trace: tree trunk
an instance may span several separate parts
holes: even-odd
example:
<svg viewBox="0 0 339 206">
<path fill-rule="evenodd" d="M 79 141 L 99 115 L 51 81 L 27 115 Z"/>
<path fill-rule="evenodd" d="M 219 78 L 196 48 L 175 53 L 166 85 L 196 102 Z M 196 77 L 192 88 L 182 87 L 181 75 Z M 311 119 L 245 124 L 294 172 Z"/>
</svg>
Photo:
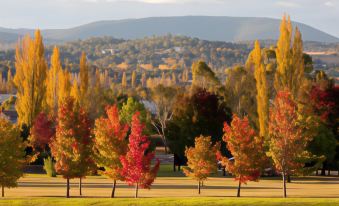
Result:
<svg viewBox="0 0 339 206">
<path fill-rule="evenodd" d="M 286 190 L 286 177 L 285 173 L 282 173 L 283 181 L 283 197 L 286 198 L 287 197 Z"/>
<path fill-rule="evenodd" d="M 181 164 L 179 164 L 178 167 L 178 171 L 181 171 Z"/>
<path fill-rule="evenodd" d="M 112 189 L 111 198 L 114 198 L 115 196 L 116 180 L 114 180 Z"/>
<path fill-rule="evenodd" d="M 69 198 L 70 197 L 69 192 L 70 187 L 69 182 L 69 178 L 67 178 L 66 192 L 66 197 Z"/>
<path fill-rule="evenodd" d="M 289 175 L 287 175 L 287 182 L 290 183 L 291 183 L 291 176 Z"/>
<path fill-rule="evenodd" d="M 318 176 L 318 170 L 317 168 L 315 175 Z"/>
<path fill-rule="evenodd" d="M 199 180 L 198 182 L 198 192 L 199 196 L 201 192 L 201 185 Z"/>
<path fill-rule="evenodd" d="M 321 174 L 321 176 L 325 176 L 326 174 L 325 175 L 326 165 L 326 161 L 324 161 L 322 165 Z"/>
<path fill-rule="evenodd" d="M 240 195 L 241 183 L 240 179 L 239 181 L 237 193 L 237 197 L 240 197 Z"/>
<path fill-rule="evenodd" d="M 79 178 L 79 195 L 82 196 L 82 178 Z"/>
<path fill-rule="evenodd" d="M 0 186 L 2 187 L 2 197 L 4 197 L 4 185 Z"/>
<path fill-rule="evenodd" d="M 222 170 L 223 172 L 223 176 L 226 176 L 226 170 L 224 166 Z"/>
<path fill-rule="evenodd" d="M 328 176 L 330 176 L 330 172 L 331 172 L 329 168 L 328 170 Z"/>
<path fill-rule="evenodd" d="M 138 184 L 137 182 L 135 189 L 135 198 L 138 198 Z"/>
<path fill-rule="evenodd" d="M 204 181 L 201 181 L 201 187 L 204 187 Z"/>
</svg>

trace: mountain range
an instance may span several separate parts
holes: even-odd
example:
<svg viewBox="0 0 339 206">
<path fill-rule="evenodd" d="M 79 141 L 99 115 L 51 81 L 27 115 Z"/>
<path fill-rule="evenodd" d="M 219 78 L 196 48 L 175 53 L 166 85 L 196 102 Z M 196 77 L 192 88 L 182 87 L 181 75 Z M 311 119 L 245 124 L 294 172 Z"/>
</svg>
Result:
<svg viewBox="0 0 339 206">
<path fill-rule="evenodd" d="M 44 38 L 47 43 L 59 43 L 92 37 L 109 36 L 116 38 L 129 39 L 137 39 L 149 36 L 160 36 L 168 34 L 181 35 L 192 37 L 196 37 L 204 40 L 234 42 L 258 40 L 276 40 L 279 35 L 279 30 L 280 20 L 276 19 L 261 17 L 237 17 L 215 16 L 184 16 L 180 17 L 153 17 L 137 19 L 99 21 L 67 29 L 50 29 L 42 30 Z M 301 31 L 304 41 L 313 41 L 329 43 L 339 42 L 339 38 L 302 23 L 293 22 L 293 25 L 298 27 Z M 19 37 L 28 33 L 33 35 L 34 29 L 12 29 L 0 27 L 0 42 L 5 43 L 15 43 Z"/>
</svg>

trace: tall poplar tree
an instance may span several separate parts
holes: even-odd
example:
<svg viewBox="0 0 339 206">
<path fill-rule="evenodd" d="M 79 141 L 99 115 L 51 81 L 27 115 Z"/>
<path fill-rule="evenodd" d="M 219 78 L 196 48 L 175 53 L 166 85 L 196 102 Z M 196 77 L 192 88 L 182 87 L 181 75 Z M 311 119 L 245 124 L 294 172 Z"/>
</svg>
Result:
<svg viewBox="0 0 339 206">
<path fill-rule="evenodd" d="M 259 127 L 260 131 L 259 135 L 262 137 L 267 137 L 268 123 L 269 101 L 268 92 L 268 88 L 266 76 L 266 69 L 262 59 L 262 52 L 261 50 L 259 41 L 256 41 L 255 44 L 254 48 L 251 54 L 254 62 L 254 75 L 256 82 L 256 86 L 257 92 L 256 96 L 257 102 L 257 108 L 259 123 Z"/>
<path fill-rule="evenodd" d="M 80 82 L 79 89 L 80 99 L 80 103 L 82 106 L 86 105 L 87 102 L 86 101 L 87 96 L 89 87 L 89 70 L 87 62 L 87 58 L 85 52 L 82 52 L 82 54 L 80 60 Z"/>
<path fill-rule="evenodd" d="M 280 26 L 280 35 L 277 43 L 276 54 L 277 68 L 275 76 L 274 86 L 277 92 L 281 90 L 285 90 L 288 89 L 292 94 L 293 98 L 297 98 L 298 96 L 299 89 L 302 85 L 304 80 L 304 70 L 303 49 L 303 45 L 301 36 L 300 32 L 298 28 L 295 29 L 295 33 L 293 43 L 292 40 L 292 34 L 293 32 L 290 18 L 289 16 L 287 21 L 285 14 Z"/>
<path fill-rule="evenodd" d="M 51 65 L 50 69 L 48 73 L 46 84 L 47 86 L 46 97 L 47 111 L 54 116 L 56 116 L 58 107 L 59 95 L 60 83 L 61 85 L 60 76 L 59 74 L 62 70 L 62 66 L 60 60 L 60 55 L 58 47 L 54 47 L 52 56 L 51 57 Z"/>
<path fill-rule="evenodd" d="M 46 60 L 44 56 L 44 47 L 43 40 L 41 34 L 39 30 L 35 31 L 34 39 L 32 39 L 27 35 L 17 47 L 16 52 L 15 62 L 16 72 L 14 79 L 14 83 L 17 90 L 17 94 L 16 109 L 18 113 L 18 121 L 20 125 L 25 124 L 30 127 L 36 116 L 42 111 L 43 103 L 45 98 L 46 88 L 45 84 L 47 73 L 47 64 Z"/>
</svg>

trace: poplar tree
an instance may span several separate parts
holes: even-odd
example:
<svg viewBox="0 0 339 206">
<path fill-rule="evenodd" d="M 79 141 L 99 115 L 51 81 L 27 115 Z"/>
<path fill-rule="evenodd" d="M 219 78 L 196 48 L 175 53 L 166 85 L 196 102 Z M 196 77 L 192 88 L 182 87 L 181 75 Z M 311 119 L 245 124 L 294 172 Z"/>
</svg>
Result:
<svg viewBox="0 0 339 206">
<path fill-rule="evenodd" d="M 281 90 L 289 90 L 294 98 L 297 98 L 299 90 L 303 83 L 304 79 L 304 67 L 303 50 L 303 46 L 301 34 L 298 28 L 295 29 L 295 33 L 293 43 L 292 40 L 292 25 L 289 16 L 287 21 L 285 14 L 280 26 L 280 35 L 277 43 L 276 54 L 277 67 L 275 75 L 274 87 L 277 92 Z"/>
<path fill-rule="evenodd" d="M 127 86 L 127 81 L 126 74 L 124 71 L 123 74 L 121 82 L 121 86 L 124 88 L 128 87 Z"/>
<path fill-rule="evenodd" d="M 72 87 L 70 73 L 66 70 L 63 71 L 61 70 L 58 75 L 59 75 L 59 81 L 58 102 L 59 102 L 58 104 L 63 101 L 63 100 L 71 95 L 71 89 Z"/>
<path fill-rule="evenodd" d="M 261 50 L 259 41 L 255 41 L 255 46 L 251 54 L 254 64 L 254 75 L 256 82 L 256 86 L 257 92 L 256 96 L 257 102 L 257 108 L 259 123 L 259 129 L 260 133 L 258 134 L 262 137 L 267 137 L 268 123 L 269 100 L 268 93 L 268 88 L 266 76 L 266 69 L 262 59 L 262 52 Z"/>
<path fill-rule="evenodd" d="M 89 86 L 89 69 L 87 63 L 87 58 L 85 52 L 82 52 L 82 54 L 80 60 L 80 77 L 79 94 L 80 99 L 79 101 L 82 106 L 85 106 L 87 102 L 86 100 L 88 92 Z"/>
<path fill-rule="evenodd" d="M 131 87 L 134 88 L 136 87 L 136 72 L 134 71 L 132 72 L 131 81 Z"/>
<path fill-rule="evenodd" d="M 18 121 L 20 125 L 25 124 L 30 127 L 36 116 L 42 111 L 43 104 L 44 98 L 45 100 L 46 88 L 45 84 L 47 73 L 47 64 L 46 60 L 44 56 L 44 46 L 41 34 L 38 29 L 35 33 L 34 39 L 32 39 L 27 35 L 17 47 L 16 52 L 15 62 L 16 72 L 14 79 L 14 83 L 17 90 L 16 110 L 18 114 Z"/>
<path fill-rule="evenodd" d="M 70 95 L 74 100 L 76 104 L 79 104 L 80 102 L 80 93 L 78 83 L 76 79 L 74 79 L 72 85 Z"/>
<path fill-rule="evenodd" d="M 57 113 L 60 87 L 61 82 L 59 78 L 60 78 L 60 74 L 59 74 L 62 70 L 62 66 L 60 60 L 60 55 L 58 47 L 54 47 L 52 56 L 51 57 L 51 67 L 48 73 L 46 84 L 47 84 L 46 99 L 47 109 L 54 117 Z"/>
</svg>

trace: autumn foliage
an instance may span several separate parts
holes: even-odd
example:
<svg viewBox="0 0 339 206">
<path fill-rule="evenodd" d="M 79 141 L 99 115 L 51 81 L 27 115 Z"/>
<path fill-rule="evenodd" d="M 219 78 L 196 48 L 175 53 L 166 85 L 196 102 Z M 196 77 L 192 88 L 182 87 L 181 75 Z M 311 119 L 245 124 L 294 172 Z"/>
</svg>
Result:
<svg viewBox="0 0 339 206">
<path fill-rule="evenodd" d="M 107 117 L 102 117 L 96 120 L 95 123 L 94 136 L 95 134 L 94 155 L 95 159 L 98 166 L 104 168 L 103 174 L 114 180 L 112 193 L 111 197 L 114 197 L 114 195 L 116 180 L 123 180 L 124 178 L 120 173 L 122 166 L 120 160 L 120 156 L 125 155 L 127 151 L 127 143 L 128 143 L 126 139 L 129 128 L 127 124 L 122 124 L 119 116 L 119 112 L 117 106 L 113 105 L 106 108 Z"/>
<path fill-rule="evenodd" d="M 33 123 L 29 140 L 30 140 L 30 143 L 34 150 L 46 150 L 46 148 L 49 144 L 52 138 L 55 134 L 55 126 L 52 120 L 45 113 L 41 112 L 36 118 Z"/>
<path fill-rule="evenodd" d="M 52 154 L 56 161 L 55 167 L 56 171 L 69 181 L 69 179 L 78 177 L 79 178 L 85 177 L 90 171 L 94 169 L 94 162 L 91 155 L 92 147 L 90 120 L 87 113 L 80 107 L 75 104 L 73 98 L 67 98 L 59 107 L 57 124 L 55 137 L 50 144 L 51 148 Z"/>
<path fill-rule="evenodd" d="M 149 151 L 150 142 L 144 134 L 143 136 L 143 130 L 145 126 L 140 122 L 139 116 L 139 112 L 136 112 L 132 118 L 131 129 L 131 133 L 129 137 L 128 151 L 127 151 L 126 155 L 120 157 L 122 168 L 121 174 L 129 185 L 136 185 L 136 192 L 135 197 L 139 196 L 138 195 L 138 187 L 145 188 L 149 189 L 151 186 L 155 178 L 159 168 L 160 163 L 158 159 L 152 169 L 151 162 L 155 155 L 155 153 Z"/>
<path fill-rule="evenodd" d="M 259 178 L 261 173 L 261 169 L 265 160 L 265 156 L 263 152 L 263 138 L 259 137 L 254 129 L 250 125 L 247 116 L 242 119 L 237 116 L 238 115 L 233 115 L 233 120 L 229 126 L 226 122 L 224 125 L 224 131 L 225 133 L 223 139 L 227 144 L 227 148 L 231 153 L 234 159 L 223 158 L 223 165 L 225 165 L 227 170 L 235 176 L 235 180 L 239 181 L 238 196 L 240 196 L 240 187 L 242 183 L 246 183 L 249 181 L 257 181 Z"/>
<path fill-rule="evenodd" d="M 268 154 L 272 159 L 274 163 L 276 169 L 282 174 L 284 186 L 284 197 L 286 197 L 286 192 L 285 177 L 288 175 L 298 174 L 304 165 L 303 159 L 304 159 L 310 155 L 306 150 L 307 145 L 311 138 L 307 136 L 302 125 L 298 121 L 297 105 L 293 100 L 290 92 L 286 91 L 279 91 L 274 101 L 274 106 L 270 108 L 270 119 L 269 130 L 270 142 Z"/>
<path fill-rule="evenodd" d="M 188 176 L 198 181 L 198 192 L 200 195 L 200 189 L 202 181 L 206 180 L 208 176 L 212 173 L 217 173 L 217 159 L 219 152 L 220 144 L 213 145 L 210 137 L 206 137 L 202 136 L 195 138 L 195 147 L 186 148 L 185 153 L 188 161 L 187 164 L 188 168 L 184 168 L 184 173 Z"/>
</svg>

